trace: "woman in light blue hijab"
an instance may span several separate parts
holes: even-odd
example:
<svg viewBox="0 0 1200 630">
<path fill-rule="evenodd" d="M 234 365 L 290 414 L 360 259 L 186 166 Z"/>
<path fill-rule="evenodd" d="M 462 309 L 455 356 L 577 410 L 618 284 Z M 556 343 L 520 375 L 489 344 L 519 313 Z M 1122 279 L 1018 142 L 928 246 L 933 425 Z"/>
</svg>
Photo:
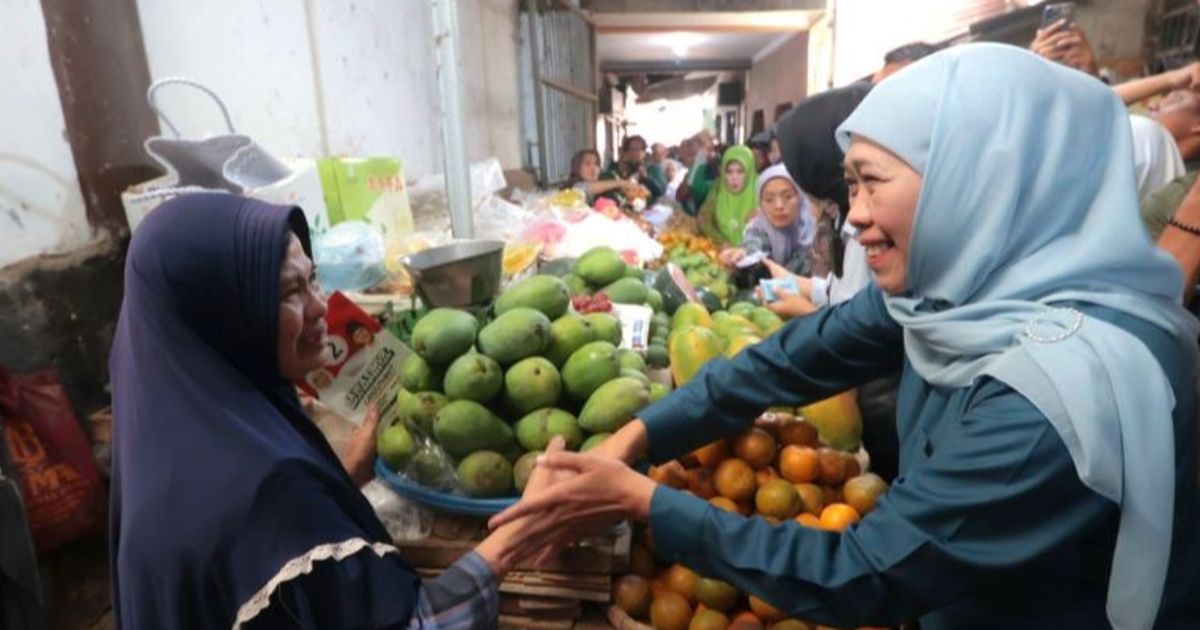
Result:
<svg viewBox="0 0 1200 630">
<path fill-rule="evenodd" d="M 578 473 L 495 521 L 555 504 L 545 519 L 558 525 L 621 513 L 649 522 L 658 555 L 760 597 L 797 618 L 838 626 L 898 625 L 919 617 L 923 630 L 1002 628 L 1200 628 L 1200 564 L 1196 463 L 1196 321 L 1179 305 L 1180 270 L 1150 242 L 1139 223 L 1127 117 L 1114 93 L 1096 80 L 1013 47 L 978 43 L 931 55 L 878 85 L 838 131 L 852 192 L 849 219 L 858 229 L 878 282 L 849 301 L 796 321 L 729 361 L 713 362 L 684 387 L 653 406 L 588 455 L 554 454 L 542 464 Z M 725 513 L 698 498 L 651 483 L 617 461 L 666 460 L 744 428 L 768 405 L 809 403 L 899 367 L 903 369 L 896 414 L 901 445 L 900 476 L 861 522 L 838 534 Z"/>
</svg>

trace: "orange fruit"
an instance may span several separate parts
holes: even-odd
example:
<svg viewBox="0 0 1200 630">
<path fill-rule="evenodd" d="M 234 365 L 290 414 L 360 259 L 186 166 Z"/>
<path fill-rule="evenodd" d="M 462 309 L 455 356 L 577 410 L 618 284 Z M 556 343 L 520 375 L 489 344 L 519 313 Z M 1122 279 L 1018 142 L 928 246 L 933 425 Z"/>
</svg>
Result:
<svg viewBox="0 0 1200 630">
<path fill-rule="evenodd" d="M 727 630 L 764 630 L 763 622 L 757 616 L 751 612 L 742 612 L 733 619 Z"/>
<path fill-rule="evenodd" d="M 735 502 L 723 496 L 717 496 L 709 499 L 709 503 L 718 508 L 733 513 L 740 513 L 738 506 Z"/>
<path fill-rule="evenodd" d="M 786 615 L 781 611 L 765 601 L 752 595 L 749 598 L 750 609 L 756 616 L 765 622 L 769 623 L 783 619 Z"/>
<path fill-rule="evenodd" d="M 629 615 L 636 618 L 643 618 L 649 611 L 652 597 L 648 581 L 639 575 L 629 574 L 618 579 L 614 584 L 613 597 L 614 603 Z"/>
<path fill-rule="evenodd" d="M 748 463 L 740 459 L 726 459 L 716 468 L 715 483 L 717 490 L 721 495 L 737 502 L 747 501 L 753 496 L 756 488 L 756 482 L 754 472 Z"/>
<path fill-rule="evenodd" d="M 821 527 L 833 531 L 843 531 L 852 524 L 859 522 L 860 516 L 856 509 L 849 505 L 842 503 L 834 503 L 825 507 L 820 518 Z"/>
<path fill-rule="evenodd" d="M 801 498 L 802 511 L 813 515 L 818 516 L 826 504 L 825 492 L 821 487 L 811 483 L 801 483 L 794 486 Z"/>
<path fill-rule="evenodd" d="M 825 498 L 825 505 L 841 502 L 840 489 L 828 486 L 820 486 Z"/>
<path fill-rule="evenodd" d="M 753 428 L 738 437 L 734 443 L 734 452 L 737 457 L 743 460 L 755 469 L 760 469 L 770 465 L 775 458 L 776 452 L 776 441 L 768 432 L 757 428 Z"/>
<path fill-rule="evenodd" d="M 813 447 L 817 447 L 819 443 L 819 434 L 816 428 L 807 422 L 802 420 L 795 420 L 783 424 L 778 428 L 779 439 L 785 445 L 789 445 Z"/>
<path fill-rule="evenodd" d="M 666 574 L 665 579 L 667 586 L 670 590 L 683 596 L 691 603 L 696 602 L 696 594 L 699 581 L 699 577 L 697 574 L 681 564 L 676 564 L 669 568 Z"/>
<path fill-rule="evenodd" d="M 696 594 L 698 600 L 703 606 L 720 611 L 727 611 L 735 605 L 740 597 L 739 591 L 727 582 L 710 578 L 701 578 L 697 586 Z"/>
<path fill-rule="evenodd" d="M 705 499 L 709 499 L 717 495 L 717 493 L 712 470 L 705 468 L 694 468 L 687 471 L 688 478 L 687 482 L 689 490 L 696 495 Z"/>
<path fill-rule="evenodd" d="M 820 472 L 820 460 L 818 451 L 808 446 L 787 445 L 780 451 L 779 464 L 780 472 L 783 478 L 793 483 L 808 483 L 816 480 Z"/>
<path fill-rule="evenodd" d="M 768 482 L 757 489 L 755 499 L 757 510 L 761 514 L 783 520 L 790 519 L 800 512 L 802 505 L 801 496 L 792 484 L 784 480 L 777 479 Z"/>
<path fill-rule="evenodd" d="M 778 474 L 769 466 L 755 471 L 756 484 L 760 487 L 770 481 L 779 479 Z"/>
<path fill-rule="evenodd" d="M 655 466 L 650 469 L 648 476 L 657 483 L 681 490 L 688 488 L 688 477 L 685 469 L 677 461 L 672 461 L 660 466 Z"/>
<path fill-rule="evenodd" d="M 803 512 L 795 517 L 794 521 L 803 526 L 821 529 L 821 523 L 819 517 L 809 513 Z"/>
<path fill-rule="evenodd" d="M 819 477 L 820 484 L 831 486 L 840 486 L 848 476 L 848 472 L 847 463 L 843 453 L 830 449 L 820 449 L 818 453 L 820 466 Z"/>
<path fill-rule="evenodd" d="M 754 514 L 754 506 L 752 498 L 751 500 L 737 503 L 739 513 L 745 516 L 750 516 Z"/>
<path fill-rule="evenodd" d="M 726 630 L 730 622 L 727 616 L 722 612 L 715 610 L 704 610 L 698 612 L 693 616 L 687 630 Z"/>
<path fill-rule="evenodd" d="M 711 469 L 715 469 L 720 463 L 729 457 L 729 446 L 727 441 L 723 439 L 711 443 L 696 450 L 692 454 L 698 462 L 700 466 Z"/>
<path fill-rule="evenodd" d="M 633 543 L 630 549 L 630 571 L 648 580 L 653 579 L 656 571 L 656 562 L 652 553 L 644 545 Z"/>
<path fill-rule="evenodd" d="M 666 593 L 670 593 L 672 592 L 668 587 L 665 581 L 662 577 L 659 577 L 649 581 L 649 588 L 653 598 L 657 598 Z"/>
<path fill-rule="evenodd" d="M 812 630 L 811 626 L 808 624 L 799 620 L 793 619 L 785 619 L 775 623 L 770 626 L 769 630 Z"/>
<path fill-rule="evenodd" d="M 844 501 L 864 516 L 872 511 L 878 498 L 887 491 L 889 485 L 880 477 L 872 473 L 868 473 L 848 479 L 843 486 L 842 491 Z"/>
<path fill-rule="evenodd" d="M 691 620 L 693 611 L 687 599 L 677 593 L 667 592 L 654 598 L 650 610 L 650 619 L 654 628 L 658 630 L 686 630 Z"/>
</svg>

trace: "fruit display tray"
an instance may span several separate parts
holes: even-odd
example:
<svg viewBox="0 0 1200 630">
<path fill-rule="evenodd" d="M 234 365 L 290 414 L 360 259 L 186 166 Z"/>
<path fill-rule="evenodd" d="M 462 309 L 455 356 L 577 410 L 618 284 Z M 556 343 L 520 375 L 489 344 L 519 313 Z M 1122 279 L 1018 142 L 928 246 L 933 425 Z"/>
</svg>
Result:
<svg viewBox="0 0 1200 630">
<path fill-rule="evenodd" d="M 519 498 L 514 497 L 486 499 L 476 498 L 434 490 L 423 486 L 413 481 L 398 475 L 389 469 L 382 460 L 377 458 L 375 464 L 375 471 L 378 478 L 390 488 L 405 498 L 418 502 L 434 510 L 472 516 L 492 516 L 515 504 Z"/>
</svg>

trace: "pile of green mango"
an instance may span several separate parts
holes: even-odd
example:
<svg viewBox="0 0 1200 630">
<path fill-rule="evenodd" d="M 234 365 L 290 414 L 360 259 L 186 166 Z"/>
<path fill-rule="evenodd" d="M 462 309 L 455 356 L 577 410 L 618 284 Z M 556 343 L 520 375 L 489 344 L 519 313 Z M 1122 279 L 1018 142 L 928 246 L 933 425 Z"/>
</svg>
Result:
<svg viewBox="0 0 1200 630">
<path fill-rule="evenodd" d="M 729 273 L 703 253 L 689 251 L 685 245 L 677 245 L 667 252 L 667 261 L 677 265 L 684 271 L 687 280 L 698 293 L 708 310 L 717 311 L 730 300 L 734 292 L 733 286 Z M 706 298 L 706 294 L 711 294 L 712 299 Z"/>
<path fill-rule="evenodd" d="M 392 469 L 410 471 L 423 483 L 413 428 L 433 438 L 456 465 L 459 488 L 471 497 L 510 497 L 523 489 L 537 456 L 555 435 L 563 437 L 569 450 L 588 450 L 625 424 L 642 408 L 666 395 L 668 388 L 648 380 L 646 359 L 636 352 L 618 348 L 622 332 L 617 318 L 607 313 L 578 314 L 570 309 L 571 291 L 566 279 L 547 274 L 532 276 L 511 286 L 499 296 L 484 323 L 466 311 L 438 307 L 424 315 L 411 330 L 411 354 L 402 362 L 397 403 L 400 420 L 379 434 L 379 456 Z M 575 268 L 587 282 L 611 280 L 606 289 L 625 280 L 626 264 L 601 253 L 581 258 Z M 643 282 L 637 278 L 643 294 L 650 295 Z"/>
</svg>

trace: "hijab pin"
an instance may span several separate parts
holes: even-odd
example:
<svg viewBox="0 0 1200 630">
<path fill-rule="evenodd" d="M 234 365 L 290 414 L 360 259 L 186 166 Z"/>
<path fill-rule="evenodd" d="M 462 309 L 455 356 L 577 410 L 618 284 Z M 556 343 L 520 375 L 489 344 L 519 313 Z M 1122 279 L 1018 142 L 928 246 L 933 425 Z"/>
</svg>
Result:
<svg viewBox="0 0 1200 630">
<path fill-rule="evenodd" d="M 1077 309 L 1069 307 L 1059 307 L 1045 310 L 1032 317 L 1027 324 L 1024 332 L 1025 336 L 1036 343 L 1049 344 L 1064 341 L 1078 332 L 1084 321 L 1084 314 Z M 1058 333 L 1052 332 L 1058 328 Z"/>
</svg>

